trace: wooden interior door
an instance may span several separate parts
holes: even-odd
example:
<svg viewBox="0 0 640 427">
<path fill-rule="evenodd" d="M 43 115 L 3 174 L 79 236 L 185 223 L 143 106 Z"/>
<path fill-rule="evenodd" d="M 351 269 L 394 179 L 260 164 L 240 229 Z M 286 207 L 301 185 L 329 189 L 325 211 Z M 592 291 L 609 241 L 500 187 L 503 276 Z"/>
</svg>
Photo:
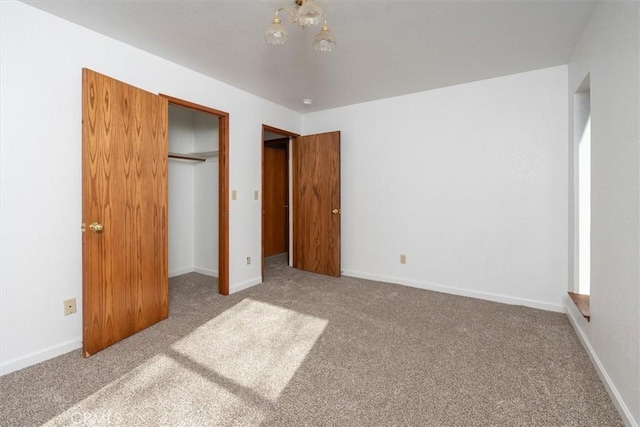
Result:
<svg viewBox="0 0 640 427">
<path fill-rule="evenodd" d="M 89 70 L 83 68 L 82 137 L 83 221 L 85 228 L 83 235 L 83 354 L 87 357 L 167 317 L 168 313 L 168 244 L 167 199 L 168 108 L 166 99 Z"/>
<path fill-rule="evenodd" d="M 293 231 L 294 235 L 293 248 L 293 266 L 299 269 L 339 277 L 341 273 L 340 260 L 340 131 L 327 133 L 298 137 L 293 144 Z"/>
<path fill-rule="evenodd" d="M 289 139 L 285 138 L 276 142 L 270 141 L 264 144 L 264 186 L 263 195 L 264 199 L 263 222 L 263 252 L 265 257 L 270 256 L 288 251 L 288 155 L 287 148 Z"/>
</svg>

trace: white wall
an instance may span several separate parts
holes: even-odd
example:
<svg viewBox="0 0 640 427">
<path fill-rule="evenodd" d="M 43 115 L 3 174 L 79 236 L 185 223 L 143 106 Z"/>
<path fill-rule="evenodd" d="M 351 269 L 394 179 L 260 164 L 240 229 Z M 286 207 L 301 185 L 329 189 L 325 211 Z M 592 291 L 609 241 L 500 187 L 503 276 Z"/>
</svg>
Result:
<svg viewBox="0 0 640 427">
<path fill-rule="evenodd" d="M 195 245 L 194 252 L 194 271 L 218 277 L 218 183 L 219 157 L 212 157 L 203 163 L 196 163 L 194 171 L 194 192 L 195 196 L 194 205 L 194 222 L 195 226 L 194 235 Z M 195 116 L 195 152 L 215 151 L 219 149 L 218 132 L 218 117 L 201 113 Z"/>
<path fill-rule="evenodd" d="M 170 158 L 168 165 L 168 205 L 169 277 L 194 271 L 194 196 L 194 166 L 192 162 Z M 169 123 L 168 130 L 169 152 L 189 153 L 194 151 L 194 122 L 193 115 L 190 110 L 169 104 Z"/>
<path fill-rule="evenodd" d="M 564 312 L 567 287 L 567 113 L 567 67 L 551 68 L 303 115 L 304 134 L 341 130 L 342 266 L 345 274 Z M 399 264 L 400 254 L 407 254 L 407 265 Z"/>
<path fill-rule="evenodd" d="M 246 256 L 260 258 L 260 201 L 253 201 L 253 191 L 260 189 L 260 150 L 263 123 L 299 133 L 301 119 L 299 114 L 175 64 L 40 11 L 22 3 L 2 1 L 0 5 L 1 98 L 0 103 L 0 192 L 2 199 L 0 206 L 0 372 L 6 373 L 79 347 L 81 338 L 81 314 L 63 317 L 62 301 L 75 296 L 81 304 L 81 68 L 86 67 L 154 93 L 162 93 L 228 112 L 230 116 L 230 188 L 238 191 L 238 200 L 230 202 L 230 287 L 232 291 L 261 282 L 260 262 L 246 266 Z"/>
<path fill-rule="evenodd" d="M 569 64 L 568 94 L 570 102 L 570 117 L 573 118 L 573 96 L 586 75 L 590 73 L 592 190 L 591 199 L 591 295 L 590 300 L 591 322 L 586 322 L 572 305 L 567 306 L 569 315 L 627 423 L 634 426 L 640 423 L 640 163 L 640 8 L 639 2 L 598 2 L 582 37 L 575 49 Z M 569 252 L 571 281 L 575 280 L 574 210 L 575 148 L 570 137 L 570 186 L 571 194 Z"/>
<path fill-rule="evenodd" d="M 211 158 L 205 162 L 197 165 L 195 169 L 195 179 L 194 222 L 195 226 L 194 235 L 195 240 L 194 271 L 212 276 L 218 277 L 218 194 L 218 158 Z"/>
</svg>

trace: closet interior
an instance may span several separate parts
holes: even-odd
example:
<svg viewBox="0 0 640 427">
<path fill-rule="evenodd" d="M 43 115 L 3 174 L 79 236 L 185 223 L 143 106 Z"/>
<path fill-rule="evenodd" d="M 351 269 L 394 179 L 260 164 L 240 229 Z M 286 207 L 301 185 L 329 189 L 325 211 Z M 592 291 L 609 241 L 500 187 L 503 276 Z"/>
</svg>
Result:
<svg viewBox="0 0 640 427">
<path fill-rule="evenodd" d="M 218 277 L 218 200 L 219 160 L 218 156 L 219 140 L 219 118 L 214 115 L 177 105 L 169 104 L 169 167 L 168 171 L 169 277 L 193 272 Z"/>
</svg>

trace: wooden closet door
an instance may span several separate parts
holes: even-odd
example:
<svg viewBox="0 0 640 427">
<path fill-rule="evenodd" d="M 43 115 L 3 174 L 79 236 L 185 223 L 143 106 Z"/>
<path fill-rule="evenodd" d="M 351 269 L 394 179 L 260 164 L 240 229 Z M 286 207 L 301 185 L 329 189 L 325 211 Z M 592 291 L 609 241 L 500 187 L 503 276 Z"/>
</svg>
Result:
<svg viewBox="0 0 640 427">
<path fill-rule="evenodd" d="M 83 353 L 87 357 L 167 317 L 168 313 L 168 236 L 167 213 L 167 162 L 168 144 L 167 135 L 168 109 L 166 99 L 89 70 L 83 68 L 82 137 L 83 220 L 85 227 L 83 235 Z"/>
</svg>

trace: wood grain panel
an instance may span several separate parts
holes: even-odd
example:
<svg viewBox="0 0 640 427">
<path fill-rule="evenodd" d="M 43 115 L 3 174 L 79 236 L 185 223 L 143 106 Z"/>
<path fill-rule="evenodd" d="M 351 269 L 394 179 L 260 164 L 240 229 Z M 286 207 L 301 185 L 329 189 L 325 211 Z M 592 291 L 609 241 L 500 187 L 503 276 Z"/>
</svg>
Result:
<svg viewBox="0 0 640 427">
<path fill-rule="evenodd" d="M 264 257 L 286 252 L 288 249 L 288 154 L 286 144 L 284 149 L 265 146 L 264 151 L 264 172 L 263 209 L 263 247 Z"/>
<path fill-rule="evenodd" d="M 167 130 L 168 112 L 166 99 L 86 69 L 83 72 L 83 221 L 88 226 L 83 236 L 83 351 L 86 357 L 168 317 L 168 257 L 167 188 L 168 149 Z M 102 223 L 105 229 L 99 233 L 89 232 L 89 223 Z"/>
<path fill-rule="evenodd" d="M 294 233 L 293 254 L 294 268 L 340 277 L 340 214 L 332 214 L 333 209 L 340 210 L 340 131 L 295 138 L 293 146 L 293 227 Z"/>
</svg>

